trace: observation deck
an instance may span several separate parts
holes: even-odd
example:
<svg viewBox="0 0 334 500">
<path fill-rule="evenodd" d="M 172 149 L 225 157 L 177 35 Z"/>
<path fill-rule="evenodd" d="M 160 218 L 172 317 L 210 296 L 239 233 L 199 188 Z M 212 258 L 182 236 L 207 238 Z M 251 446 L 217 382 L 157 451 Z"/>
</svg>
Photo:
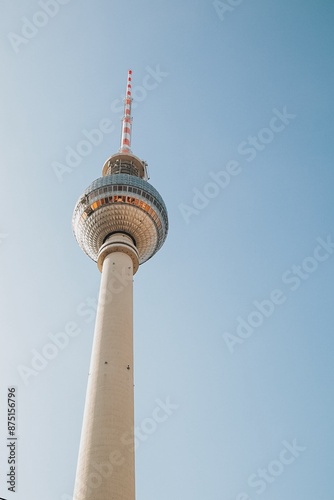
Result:
<svg viewBox="0 0 334 500">
<path fill-rule="evenodd" d="M 124 233 L 131 236 L 138 251 L 140 265 L 152 257 L 162 246 L 166 238 L 168 230 L 168 223 L 167 210 L 162 198 L 156 189 L 145 180 L 133 175 L 122 173 L 118 174 L 106 175 L 95 180 L 84 192 L 75 206 L 72 222 L 73 230 L 78 244 L 87 255 L 97 262 L 99 250 L 107 238 L 114 233 Z"/>
</svg>

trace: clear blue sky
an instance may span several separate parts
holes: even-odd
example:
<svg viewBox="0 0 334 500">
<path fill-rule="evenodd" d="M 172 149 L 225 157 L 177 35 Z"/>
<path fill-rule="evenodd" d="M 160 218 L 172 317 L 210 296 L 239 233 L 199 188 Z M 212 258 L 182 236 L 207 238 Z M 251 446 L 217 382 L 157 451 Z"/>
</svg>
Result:
<svg viewBox="0 0 334 500">
<path fill-rule="evenodd" d="M 94 324 L 94 300 L 98 294 L 100 274 L 93 262 L 81 252 L 71 232 L 72 209 L 83 190 L 100 174 L 105 159 L 119 149 L 121 105 L 128 69 L 132 68 L 135 97 L 132 152 L 148 161 L 151 181 L 164 198 L 169 211 L 170 231 L 163 249 L 135 275 L 135 394 L 136 424 L 142 433 L 136 455 L 136 500 L 330 500 L 333 496 L 333 282 L 334 272 L 333 183 L 333 79 L 334 5 L 331 0 L 283 0 L 165 1 L 49 0 L 16 2 L 3 0 L 0 22 L 0 45 L 2 68 L 0 130 L 1 144 L 0 293 L 1 371 L 0 404 L 0 497 L 15 498 L 7 489 L 7 387 L 16 386 L 18 405 L 17 500 L 70 500 L 75 473 Z M 169 400 L 174 405 L 166 421 L 148 428 L 158 400 Z M 52 334 L 75 331 L 64 348 L 55 349 Z M 32 368 L 43 351 L 55 357 Z"/>
</svg>

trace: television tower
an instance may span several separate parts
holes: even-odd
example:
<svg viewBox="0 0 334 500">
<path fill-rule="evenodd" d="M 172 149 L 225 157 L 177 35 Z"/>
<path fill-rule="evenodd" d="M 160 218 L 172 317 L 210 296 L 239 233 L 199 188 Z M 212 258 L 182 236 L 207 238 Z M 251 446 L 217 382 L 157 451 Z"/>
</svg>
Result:
<svg viewBox="0 0 334 500">
<path fill-rule="evenodd" d="M 161 247 L 166 239 L 168 228 L 167 212 L 163 199 L 154 187 L 147 182 L 147 164 L 131 153 L 131 129 L 132 125 L 131 108 L 132 99 L 131 92 L 132 70 L 128 75 L 123 117 L 120 149 L 103 164 L 102 177 L 95 180 L 84 192 L 75 206 L 72 222 L 75 237 L 83 251 L 96 262 L 101 273 L 101 281 L 86 398 L 74 493 L 74 500 L 135 500 L 134 431 L 133 337 L 133 276 L 141 264 L 153 256 Z"/>
</svg>

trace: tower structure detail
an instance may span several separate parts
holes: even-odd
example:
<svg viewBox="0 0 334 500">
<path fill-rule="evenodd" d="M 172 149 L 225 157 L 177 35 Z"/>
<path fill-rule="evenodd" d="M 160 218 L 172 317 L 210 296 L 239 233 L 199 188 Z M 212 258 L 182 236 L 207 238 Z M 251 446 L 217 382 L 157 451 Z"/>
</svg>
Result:
<svg viewBox="0 0 334 500">
<path fill-rule="evenodd" d="M 133 276 L 140 265 L 152 257 L 163 246 L 168 230 L 168 217 L 164 201 L 158 192 L 147 180 L 147 163 L 134 155 L 131 150 L 131 129 L 132 125 L 131 108 L 131 86 L 132 72 L 129 70 L 125 97 L 120 149 L 104 163 L 101 177 L 92 182 L 79 199 L 73 213 L 72 224 L 75 237 L 82 250 L 96 262 L 101 273 L 101 281 L 80 445 L 74 493 L 74 500 L 135 500 L 134 443 L 133 343 Z"/>
</svg>

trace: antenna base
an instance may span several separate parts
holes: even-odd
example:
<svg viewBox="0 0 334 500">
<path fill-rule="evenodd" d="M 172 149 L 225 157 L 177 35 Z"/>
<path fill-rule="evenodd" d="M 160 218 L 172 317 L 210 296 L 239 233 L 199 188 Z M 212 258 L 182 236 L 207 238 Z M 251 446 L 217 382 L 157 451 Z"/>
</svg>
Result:
<svg viewBox="0 0 334 500">
<path fill-rule="evenodd" d="M 124 153 L 118 152 L 107 159 L 103 166 L 102 172 L 102 176 L 124 173 L 125 174 L 133 175 L 142 179 L 146 180 L 148 179 L 147 168 L 147 163 L 143 160 L 141 160 L 137 157 L 131 153 Z"/>
</svg>

